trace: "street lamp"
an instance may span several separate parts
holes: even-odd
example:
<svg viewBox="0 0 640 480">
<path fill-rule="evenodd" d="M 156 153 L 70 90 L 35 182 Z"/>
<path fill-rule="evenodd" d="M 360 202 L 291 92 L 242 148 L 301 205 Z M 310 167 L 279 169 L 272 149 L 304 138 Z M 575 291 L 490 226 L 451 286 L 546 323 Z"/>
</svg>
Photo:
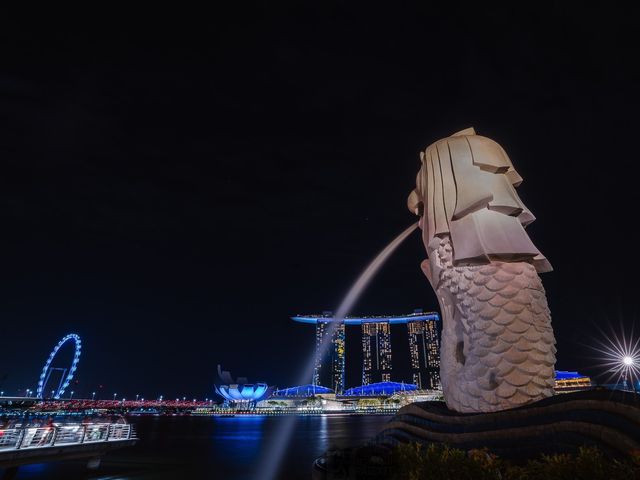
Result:
<svg viewBox="0 0 640 480">
<path fill-rule="evenodd" d="M 139 395 L 140 394 L 136 394 L 136 401 L 138 401 Z"/>
<path fill-rule="evenodd" d="M 631 385 L 631 390 L 635 393 L 636 391 L 634 378 L 633 373 L 637 373 L 636 359 L 631 355 L 628 354 L 623 356 L 621 360 L 622 364 L 621 366 L 623 371 L 624 377 L 624 387 L 627 388 Z M 629 386 L 629 379 L 631 384 Z"/>
<path fill-rule="evenodd" d="M 118 393 L 114 393 L 113 396 L 113 401 L 115 401 L 117 394 Z"/>
<path fill-rule="evenodd" d="M 71 391 L 70 393 L 70 397 L 68 398 L 72 399 L 74 394 L 74 391 Z"/>
<path fill-rule="evenodd" d="M 92 401 L 96 399 L 95 398 L 96 392 L 94 392 L 96 391 L 92 392 Z"/>
<path fill-rule="evenodd" d="M 601 339 L 595 339 L 598 345 L 592 348 L 602 355 L 602 363 L 598 366 L 605 367 L 607 372 L 611 375 L 607 378 L 606 383 L 615 377 L 615 388 L 621 388 L 626 391 L 629 387 L 629 381 L 631 381 L 632 392 L 636 393 L 636 386 L 635 384 L 640 377 L 640 338 L 634 338 L 633 332 L 629 337 L 624 331 L 618 332 L 612 329 L 610 335 L 606 335 L 604 331 L 599 331 L 603 334 Z"/>
</svg>

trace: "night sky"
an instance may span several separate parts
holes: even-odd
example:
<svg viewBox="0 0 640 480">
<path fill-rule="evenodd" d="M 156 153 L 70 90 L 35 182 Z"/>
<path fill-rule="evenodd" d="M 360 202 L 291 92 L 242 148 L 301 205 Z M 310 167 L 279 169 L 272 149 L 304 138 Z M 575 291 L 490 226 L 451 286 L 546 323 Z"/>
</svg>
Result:
<svg viewBox="0 0 640 480">
<path fill-rule="evenodd" d="M 537 218 L 527 231 L 556 270 L 541 277 L 548 294 L 558 346 L 558 368 L 595 374 L 592 344 L 612 327 L 630 332 L 639 315 L 638 154 L 639 70 L 637 48 L 637 12 L 556 5 L 521 11 L 487 8 L 393 8 L 330 6 L 321 1 L 307 7 L 274 7 L 266 2 L 260 7 L 129 20 L 40 25 L 3 18 L 0 70 L 1 228 L 0 243 L 0 389 L 9 394 L 35 387 L 43 362 L 56 342 L 69 331 L 81 334 L 84 349 L 74 387 L 79 396 L 97 389 L 104 396 L 211 396 L 218 362 L 235 374 L 285 387 L 295 382 L 314 346 L 314 327 L 293 323 L 289 315 L 334 310 L 351 283 L 378 251 L 414 220 L 405 204 L 419 166 L 418 152 L 432 142 L 468 126 L 501 143 L 525 180 L 518 193 Z M 418 235 L 414 233 L 386 265 L 355 308 L 357 314 L 397 314 L 437 308 L 436 298 L 418 266 L 426 255 Z M 353 360 L 348 383 L 354 385 L 360 366 Z M 347 349 L 359 350 L 357 334 Z"/>
</svg>

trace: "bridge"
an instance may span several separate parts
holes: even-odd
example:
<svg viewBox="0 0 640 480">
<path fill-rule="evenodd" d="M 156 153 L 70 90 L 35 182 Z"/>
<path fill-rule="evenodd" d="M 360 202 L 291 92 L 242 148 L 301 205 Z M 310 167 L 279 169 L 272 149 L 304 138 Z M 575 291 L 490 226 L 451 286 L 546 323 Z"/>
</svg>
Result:
<svg viewBox="0 0 640 480">
<path fill-rule="evenodd" d="M 105 410 L 111 411 L 126 412 L 139 410 L 174 411 L 185 411 L 202 407 L 211 407 L 215 405 L 213 400 L 184 400 L 180 399 L 170 400 L 116 400 L 66 399 L 62 400 L 37 400 L 32 407 L 32 410 L 41 412 L 66 411 Z"/>
<path fill-rule="evenodd" d="M 14 410 L 36 412 L 72 411 L 76 412 L 93 410 L 95 411 L 105 410 L 119 412 L 151 409 L 161 411 L 184 411 L 196 408 L 216 406 L 212 399 L 200 400 L 193 399 L 149 400 L 144 399 L 134 400 L 128 400 L 122 399 L 118 400 L 72 399 L 42 399 L 31 397 L 0 397 L 0 410 L 7 411 Z"/>
</svg>

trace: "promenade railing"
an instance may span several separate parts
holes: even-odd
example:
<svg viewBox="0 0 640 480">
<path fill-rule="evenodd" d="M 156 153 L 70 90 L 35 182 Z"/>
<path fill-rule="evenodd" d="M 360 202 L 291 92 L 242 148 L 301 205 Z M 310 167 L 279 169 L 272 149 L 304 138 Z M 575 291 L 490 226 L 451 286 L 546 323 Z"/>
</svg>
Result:
<svg viewBox="0 0 640 480">
<path fill-rule="evenodd" d="M 68 445 L 76 445 L 90 443 L 119 441 L 136 439 L 135 430 L 131 424 L 111 423 L 91 423 L 89 424 L 77 424 L 55 425 L 36 427 L 27 426 L 14 428 L 0 429 L 0 451 L 38 448 Z"/>
</svg>

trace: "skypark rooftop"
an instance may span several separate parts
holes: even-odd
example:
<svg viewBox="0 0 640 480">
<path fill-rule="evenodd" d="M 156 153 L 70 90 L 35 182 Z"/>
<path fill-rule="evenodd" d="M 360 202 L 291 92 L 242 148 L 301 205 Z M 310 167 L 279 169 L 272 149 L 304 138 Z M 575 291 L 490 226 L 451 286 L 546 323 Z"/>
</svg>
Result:
<svg viewBox="0 0 640 480">
<path fill-rule="evenodd" d="M 377 316 L 346 316 L 343 322 L 347 325 L 360 325 L 364 323 L 378 323 L 403 324 L 411 321 L 432 320 L 439 320 L 439 314 L 436 312 L 429 312 L 415 311 L 414 313 L 403 315 Z M 321 315 L 299 315 L 291 317 L 294 321 L 313 324 L 320 323 L 329 323 L 334 321 L 333 312 L 326 312 Z"/>
</svg>

